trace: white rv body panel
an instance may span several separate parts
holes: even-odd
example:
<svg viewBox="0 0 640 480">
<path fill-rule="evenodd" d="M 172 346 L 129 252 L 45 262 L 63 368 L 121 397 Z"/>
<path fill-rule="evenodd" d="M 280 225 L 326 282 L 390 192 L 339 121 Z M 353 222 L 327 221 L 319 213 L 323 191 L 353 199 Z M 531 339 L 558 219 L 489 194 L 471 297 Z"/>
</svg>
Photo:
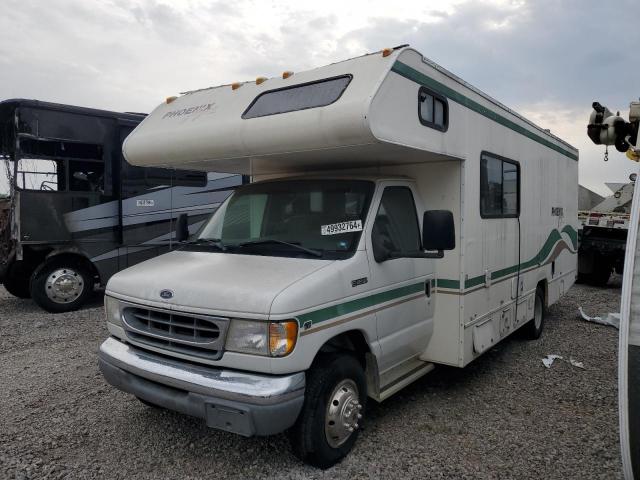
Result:
<svg viewBox="0 0 640 480">
<path fill-rule="evenodd" d="M 476 89 L 408 47 L 388 55 L 367 55 L 298 74 L 286 79 L 272 78 L 259 85 L 249 81 L 235 90 L 229 85 L 187 93 L 170 103 L 158 106 L 125 142 L 124 151 L 129 161 L 138 165 L 172 166 L 249 173 L 257 180 L 298 175 L 302 173 L 400 175 L 413 179 L 424 209 L 446 209 L 454 213 L 457 247 L 437 263 L 435 314 L 429 330 L 431 339 L 420 356 L 424 361 L 463 366 L 532 318 L 536 287 L 543 281 L 548 306 L 568 290 L 574 281 L 577 238 L 577 150 Z M 266 91 L 349 74 L 353 78 L 338 100 L 328 106 L 247 119 L 241 117 L 255 98 Z M 481 218 L 479 210 L 480 186 L 480 158 L 484 151 L 517 163 L 520 170 L 520 215 L 513 218 Z M 421 85 L 448 99 L 448 120 L 445 131 L 425 127 L 417 118 L 417 94 Z M 271 312 L 279 318 L 293 312 L 284 310 Z M 310 308 L 324 303 L 320 298 Z"/>
<path fill-rule="evenodd" d="M 553 304 L 572 286 L 576 273 L 578 176 L 578 151 L 410 49 L 405 47 L 387 55 L 373 54 L 294 75 L 286 79 L 270 79 L 259 85 L 247 83 L 236 89 L 226 86 L 192 92 L 159 107 L 125 141 L 124 154 L 132 164 L 247 173 L 258 183 L 244 189 L 274 189 L 277 182 L 314 181 L 334 182 L 367 180 L 375 184 L 369 206 L 356 230 L 360 233 L 351 256 L 337 259 L 291 258 L 221 252 L 202 253 L 225 259 L 204 260 L 202 269 L 193 263 L 197 257 L 176 251 L 162 269 L 162 258 L 113 277 L 106 294 L 139 304 L 157 307 L 158 296 L 165 283 L 194 293 L 180 295 L 170 307 L 178 311 L 280 322 L 295 319 L 299 328 L 295 348 L 285 356 L 272 358 L 234 352 L 206 362 L 193 356 L 188 360 L 224 368 L 239 368 L 262 373 L 294 375 L 312 368 L 320 352 L 361 348 L 366 358 L 368 395 L 380 401 L 439 364 L 463 367 L 525 324 L 533 320 L 536 290 L 541 289 L 546 306 Z M 422 212 L 442 209 L 452 213 L 455 230 L 455 246 L 436 259 L 420 252 L 377 258 L 375 241 L 385 240 L 376 228 L 389 223 L 385 195 L 400 192 L 412 201 L 397 218 L 404 218 L 401 231 L 424 230 Z M 337 100 L 324 106 L 251 118 L 241 118 L 259 95 L 286 86 L 303 84 L 349 74 L 353 78 Z M 445 122 L 434 127 L 418 116 L 423 91 L 445 103 Z M 310 199 L 302 207 L 293 200 L 286 206 L 302 231 L 314 215 Z M 501 178 L 481 192 L 481 178 L 488 175 L 487 158 L 499 162 Z M 481 205 L 495 200 L 499 185 L 499 208 L 517 213 L 481 216 Z M 347 210 L 345 204 L 322 212 L 328 224 L 341 221 Z M 109 329 L 125 342 L 127 333 L 113 322 Z M 248 213 L 233 218 L 252 219 L 255 212 L 249 201 Z M 402 213 L 415 208 L 416 222 Z M 279 238 L 290 242 L 303 246 L 301 238 Z M 134 286 L 153 276 L 146 289 Z M 170 276 L 184 264 L 184 274 Z"/>
</svg>

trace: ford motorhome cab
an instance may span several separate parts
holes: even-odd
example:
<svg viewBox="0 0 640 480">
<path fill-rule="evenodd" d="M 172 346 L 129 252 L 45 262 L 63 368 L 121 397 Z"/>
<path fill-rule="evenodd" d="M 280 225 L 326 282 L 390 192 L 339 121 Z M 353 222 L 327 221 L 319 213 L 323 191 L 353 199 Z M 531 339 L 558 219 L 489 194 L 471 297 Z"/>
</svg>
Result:
<svg viewBox="0 0 640 480">
<path fill-rule="evenodd" d="M 401 46 L 305 72 L 190 92 L 161 105 L 125 140 L 124 155 L 133 164 L 250 174 L 253 183 L 238 188 L 197 231 L 183 231 L 183 247 L 114 275 L 108 284 L 105 300 L 109 337 L 100 348 L 100 367 L 108 382 L 148 403 L 201 418 L 210 426 L 248 436 L 273 434 L 288 430 L 294 452 L 305 462 L 324 468 L 337 462 L 350 451 L 366 418 L 367 400 L 382 401 L 440 364 L 463 367 L 519 328 L 535 339 L 542 333 L 545 307 L 555 302 L 572 284 L 576 274 L 577 150 L 531 123 L 412 50 Z"/>
</svg>

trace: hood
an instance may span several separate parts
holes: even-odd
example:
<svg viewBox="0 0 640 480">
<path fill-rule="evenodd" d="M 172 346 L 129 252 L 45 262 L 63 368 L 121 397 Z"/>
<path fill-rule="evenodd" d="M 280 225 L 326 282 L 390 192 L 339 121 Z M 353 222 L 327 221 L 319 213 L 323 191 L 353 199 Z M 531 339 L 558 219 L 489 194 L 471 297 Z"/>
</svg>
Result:
<svg viewBox="0 0 640 480">
<path fill-rule="evenodd" d="M 238 315 L 247 314 L 268 315 L 274 299 L 283 289 L 312 273 L 334 262 L 329 260 L 322 260 L 233 254 L 214 252 L 174 251 L 141 263 L 117 273 L 108 281 L 106 293 L 129 301 L 156 305 L 188 311 L 205 311 L 221 315 Z M 171 290 L 174 296 L 170 299 L 162 299 L 159 293 L 163 290 Z"/>
</svg>

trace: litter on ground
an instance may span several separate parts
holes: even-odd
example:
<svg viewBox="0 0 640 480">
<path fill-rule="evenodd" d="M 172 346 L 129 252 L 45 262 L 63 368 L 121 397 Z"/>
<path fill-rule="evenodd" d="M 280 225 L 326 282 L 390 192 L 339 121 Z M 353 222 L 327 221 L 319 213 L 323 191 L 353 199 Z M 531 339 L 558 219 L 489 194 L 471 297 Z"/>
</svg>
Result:
<svg viewBox="0 0 640 480">
<path fill-rule="evenodd" d="M 585 314 L 582 308 L 579 305 L 578 309 L 581 315 L 584 320 L 590 322 L 614 327 L 619 329 L 620 321 L 620 313 L 609 313 L 606 317 L 594 316 L 592 317 Z"/>
<path fill-rule="evenodd" d="M 569 359 L 569 363 L 573 366 L 578 368 L 583 369 L 585 368 L 583 362 L 580 362 L 570 357 Z"/>
<path fill-rule="evenodd" d="M 555 360 L 564 360 L 563 356 L 554 354 L 548 354 L 544 359 L 543 357 L 542 362 L 545 367 L 550 369 Z M 571 366 L 582 369 L 585 369 L 583 362 L 578 361 L 571 357 L 568 360 L 568 362 Z"/>
<path fill-rule="evenodd" d="M 562 361 L 563 357 L 559 355 L 549 354 L 544 359 L 543 357 L 542 362 L 546 368 L 550 368 L 556 359 L 561 359 Z"/>
</svg>

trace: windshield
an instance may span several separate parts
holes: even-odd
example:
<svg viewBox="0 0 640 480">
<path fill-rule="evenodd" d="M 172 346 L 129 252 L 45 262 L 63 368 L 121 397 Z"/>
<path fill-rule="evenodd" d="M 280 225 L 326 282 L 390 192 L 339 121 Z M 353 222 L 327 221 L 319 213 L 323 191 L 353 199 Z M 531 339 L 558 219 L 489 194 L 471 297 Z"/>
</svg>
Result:
<svg viewBox="0 0 640 480">
<path fill-rule="evenodd" d="M 257 183 L 240 188 L 218 209 L 190 243 L 227 252 L 247 254 L 299 257 L 316 257 L 330 259 L 341 259 L 350 257 L 357 247 L 375 185 L 370 181 L 332 180 L 298 180 Z"/>
</svg>

